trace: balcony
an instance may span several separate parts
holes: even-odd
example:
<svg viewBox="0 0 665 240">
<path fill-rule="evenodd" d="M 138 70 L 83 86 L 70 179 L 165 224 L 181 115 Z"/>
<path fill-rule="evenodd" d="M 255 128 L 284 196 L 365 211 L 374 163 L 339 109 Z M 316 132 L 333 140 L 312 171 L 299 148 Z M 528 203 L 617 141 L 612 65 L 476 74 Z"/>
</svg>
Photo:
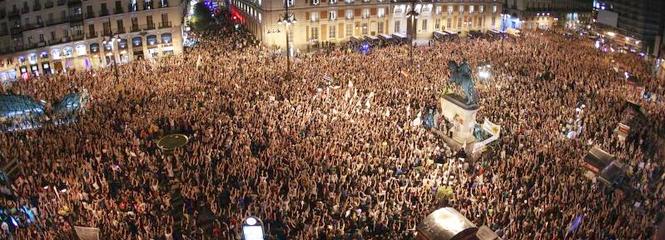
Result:
<svg viewBox="0 0 665 240">
<path fill-rule="evenodd" d="M 54 7 L 54 2 L 52 1 L 47 1 L 44 5 L 44 6 L 46 9 Z"/>
<path fill-rule="evenodd" d="M 21 13 L 24 14 L 29 12 L 30 10 L 30 8 L 26 5 L 21 9 Z"/>
<path fill-rule="evenodd" d="M 98 36 L 97 32 L 91 32 L 89 33 L 85 36 L 89 39 L 93 38 L 97 38 L 99 35 Z"/>
<path fill-rule="evenodd" d="M 36 29 L 44 27 L 43 26 L 43 24 L 24 24 L 23 27 L 23 31 L 28 31 Z"/>
<path fill-rule="evenodd" d="M 33 11 L 37 11 L 41 10 L 42 6 L 41 8 L 41 4 L 38 3 L 40 2 L 36 2 L 39 4 L 34 5 L 33 7 Z"/>
<path fill-rule="evenodd" d="M 60 6 L 65 5 L 67 2 L 67 0 L 57 0 L 57 5 Z"/>
<path fill-rule="evenodd" d="M 72 22 L 79 22 L 83 21 L 83 15 L 81 14 L 77 14 L 69 16 L 69 20 L 70 24 Z"/>
<path fill-rule="evenodd" d="M 139 32 L 140 30 L 139 26 L 137 25 L 132 25 L 130 29 L 131 32 Z"/>
<path fill-rule="evenodd" d="M 169 22 L 162 22 L 159 24 L 159 28 L 161 29 L 166 28 L 171 28 L 172 26 L 172 25 L 171 21 L 167 21 Z"/>
<path fill-rule="evenodd" d="M 46 26 L 51 26 L 61 24 L 67 22 L 65 19 L 62 19 L 58 20 L 47 20 L 46 22 Z"/>
<path fill-rule="evenodd" d="M 87 12 L 85 17 L 87 18 L 85 19 L 95 18 L 95 16 L 94 12 Z"/>
<path fill-rule="evenodd" d="M 122 27 L 118 27 L 118 30 L 117 28 L 116 33 L 121 34 L 127 33 L 126 32 L 126 31 L 124 27 L 125 26 L 120 26 Z"/>
<path fill-rule="evenodd" d="M 74 35 L 70 36 L 71 41 L 76 41 L 83 40 L 85 35 L 82 33 L 78 33 L 76 34 L 72 34 Z"/>
<path fill-rule="evenodd" d="M 74 7 L 81 6 L 82 4 L 81 0 L 68 0 L 67 3 L 68 7 Z"/>
<path fill-rule="evenodd" d="M 108 16 L 109 14 L 109 13 L 108 9 L 102 9 L 100 12 L 99 16 L 101 17 L 104 16 Z"/>
<path fill-rule="evenodd" d="M 112 31 L 111 33 L 110 29 L 106 29 L 102 31 L 103 36 L 110 36 L 112 35 Z"/>
<path fill-rule="evenodd" d="M 153 24 L 148 24 L 142 29 L 145 30 L 154 30 L 155 28 L 154 22 Z"/>
<path fill-rule="evenodd" d="M 17 9 L 13 9 L 13 10 L 9 12 L 8 16 L 11 20 L 11 18 L 16 18 L 20 16 L 19 11 Z"/>
<path fill-rule="evenodd" d="M 20 27 L 22 26 L 15 26 L 10 28 L 10 34 L 14 36 L 14 35 L 18 35 L 22 34 L 23 30 L 24 29 Z"/>
<path fill-rule="evenodd" d="M 120 14 L 124 13 L 124 12 L 123 8 L 115 8 L 114 10 L 114 14 Z"/>
</svg>

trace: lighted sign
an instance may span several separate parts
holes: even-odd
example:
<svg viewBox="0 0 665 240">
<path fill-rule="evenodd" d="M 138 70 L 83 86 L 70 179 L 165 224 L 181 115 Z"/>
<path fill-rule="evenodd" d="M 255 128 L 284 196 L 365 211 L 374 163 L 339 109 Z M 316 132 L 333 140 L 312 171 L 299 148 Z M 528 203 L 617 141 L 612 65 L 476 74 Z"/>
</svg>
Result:
<svg viewBox="0 0 665 240">
<path fill-rule="evenodd" d="M 52 49 L 51 51 L 51 55 L 53 59 L 60 59 L 61 57 L 61 53 L 60 49 L 59 49 L 55 48 L 57 49 Z"/>
<path fill-rule="evenodd" d="M 76 51 L 77 55 L 82 56 L 82 55 L 86 55 L 87 54 L 87 50 L 85 45 L 81 44 L 76 46 Z"/>
<path fill-rule="evenodd" d="M 37 61 L 37 55 L 34 53 L 32 53 L 28 55 L 28 60 L 30 64 L 35 64 Z"/>
<path fill-rule="evenodd" d="M 63 48 L 63 52 L 62 56 L 66 58 L 71 57 L 72 57 L 73 53 L 73 48 L 71 47 L 65 47 Z"/>
</svg>

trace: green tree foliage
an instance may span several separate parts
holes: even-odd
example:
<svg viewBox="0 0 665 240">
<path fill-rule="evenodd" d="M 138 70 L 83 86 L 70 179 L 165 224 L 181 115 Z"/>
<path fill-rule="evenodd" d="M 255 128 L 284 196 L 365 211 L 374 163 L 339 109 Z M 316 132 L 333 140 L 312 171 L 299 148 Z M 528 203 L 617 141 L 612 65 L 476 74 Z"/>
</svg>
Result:
<svg viewBox="0 0 665 240">
<path fill-rule="evenodd" d="M 203 4 L 203 0 L 194 5 L 194 13 L 190 21 L 191 25 L 194 30 L 203 30 L 207 28 L 213 20 L 212 15 L 212 14 L 208 8 Z"/>
</svg>

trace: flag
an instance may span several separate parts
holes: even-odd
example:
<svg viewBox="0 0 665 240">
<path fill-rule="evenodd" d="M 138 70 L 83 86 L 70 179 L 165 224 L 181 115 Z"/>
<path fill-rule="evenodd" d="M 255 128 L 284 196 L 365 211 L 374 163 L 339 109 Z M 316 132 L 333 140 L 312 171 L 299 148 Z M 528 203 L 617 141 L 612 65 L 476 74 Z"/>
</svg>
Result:
<svg viewBox="0 0 665 240">
<path fill-rule="evenodd" d="M 579 227 L 583 221 L 583 215 L 578 215 L 569 223 L 568 228 L 566 235 L 566 237 L 571 233 L 575 232 Z"/>
</svg>

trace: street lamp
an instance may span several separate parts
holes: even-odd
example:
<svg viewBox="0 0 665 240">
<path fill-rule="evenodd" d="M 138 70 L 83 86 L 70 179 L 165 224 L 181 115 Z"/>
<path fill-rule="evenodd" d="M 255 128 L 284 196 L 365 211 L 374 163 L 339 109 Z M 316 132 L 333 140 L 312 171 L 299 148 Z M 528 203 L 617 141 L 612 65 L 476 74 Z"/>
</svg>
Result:
<svg viewBox="0 0 665 240">
<path fill-rule="evenodd" d="M 163 164 L 172 166 L 170 169 L 166 167 L 168 177 L 172 180 L 169 183 L 169 189 L 171 193 L 171 206 L 173 206 L 171 211 L 172 217 L 177 215 L 178 211 L 182 212 L 183 205 L 181 191 L 181 183 L 179 179 L 181 175 L 179 168 L 177 166 L 178 158 L 174 151 L 181 149 L 189 142 L 189 138 L 183 134 L 170 134 L 160 138 L 156 143 L 157 147 L 162 151 L 164 160 L 165 160 Z M 182 218 L 180 221 L 174 220 L 172 224 L 173 228 L 173 239 L 178 240 L 183 239 L 182 234 Z"/>
<path fill-rule="evenodd" d="M 111 53 L 113 57 L 113 62 L 114 74 L 116 83 L 119 83 L 119 79 L 115 55 L 113 52 L 113 46 L 114 42 L 116 39 L 120 42 L 120 38 L 119 34 L 114 34 L 111 27 L 111 22 L 109 17 L 108 21 L 109 31 L 108 40 L 104 40 L 103 43 L 105 48 L 107 43 L 112 45 L 112 49 Z"/>
<path fill-rule="evenodd" d="M 264 228 L 263 223 L 259 218 L 252 216 L 250 216 L 245 219 L 242 224 L 242 239 L 245 240 L 264 240 Z"/>
<path fill-rule="evenodd" d="M 419 13 L 415 10 L 415 6 L 416 0 L 412 0 L 411 3 L 411 9 L 407 14 L 407 18 L 408 16 L 411 20 L 412 26 L 410 33 L 410 50 L 409 54 L 410 62 L 413 67 L 414 64 L 413 56 L 414 44 L 414 38 L 418 35 L 416 34 L 417 28 L 417 21 Z"/>
<path fill-rule="evenodd" d="M 290 57 L 291 53 L 289 39 L 289 27 L 291 24 L 295 24 L 297 20 L 296 19 L 294 14 L 290 14 L 289 11 L 289 0 L 285 0 L 285 12 L 283 16 L 279 19 L 278 23 L 280 24 L 284 24 L 285 26 L 286 43 L 287 59 L 287 76 L 290 76 L 291 73 L 290 68 Z"/>
<path fill-rule="evenodd" d="M 482 80 L 486 81 L 487 80 L 491 77 L 491 65 L 487 63 L 482 63 L 478 65 L 478 77 Z"/>
</svg>

